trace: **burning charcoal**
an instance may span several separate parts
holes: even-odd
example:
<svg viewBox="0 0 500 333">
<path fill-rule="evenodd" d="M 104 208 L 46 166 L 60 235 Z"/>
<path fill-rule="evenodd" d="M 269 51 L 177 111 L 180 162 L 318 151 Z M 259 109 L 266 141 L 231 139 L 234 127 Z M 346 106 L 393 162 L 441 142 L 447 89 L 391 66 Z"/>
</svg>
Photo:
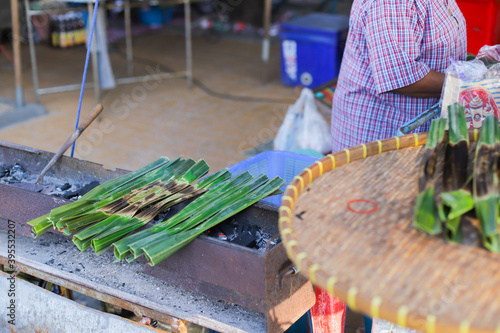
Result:
<svg viewBox="0 0 500 333">
<path fill-rule="evenodd" d="M 237 231 L 237 237 L 235 237 L 232 241 L 232 242 L 243 246 L 252 248 L 256 246 L 257 236 L 257 232 L 261 229 L 257 226 L 239 225 L 238 224 Z"/>
<path fill-rule="evenodd" d="M 56 196 L 60 196 L 66 199 L 71 199 L 79 197 L 85 194 L 95 187 L 99 185 L 99 181 L 93 181 L 85 185 L 81 188 L 77 190 L 73 191 L 68 191 Z"/>
<path fill-rule="evenodd" d="M 17 163 L 10 169 L 10 176 L 14 179 L 12 180 L 20 181 L 24 178 L 28 177 L 25 175 L 25 171 L 21 165 Z"/>
<path fill-rule="evenodd" d="M 218 238 L 219 233 L 222 232 L 220 228 L 220 226 L 216 226 L 206 231 L 205 234 L 210 237 Z"/>
<path fill-rule="evenodd" d="M 223 223 L 218 226 L 222 232 L 227 238 L 227 240 L 231 241 L 235 239 L 237 236 L 237 223 L 236 223 L 232 221 L 231 223 Z"/>
<path fill-rule="evenodd" d="M 219 232 L 217 236 L 219 237 L 217 238 L 224 241 L 228 240 L 228 238 L 223 232 Z"/>
<path fill-rule="evenodd" d="M 230 236 L 234 238 L 235 236 L 234 234 L 230 235 L 227 235 L 223 229 L 222 230 L 221 226 L 215 226 L 215 227 L 208 230 L 205 233 L 207 236 L 219 239 L 220 240 L 225 241 L 232 240 L 228 237 Z M 225 230 L 231 230 L 226 228 Z"/>
<path fill-rule="evenodd" d="M 253 225 L 238 224 L 234 220 L 230 222 L 224 222 L 209 230 L 205 234 L 208 236 L 238 244 L 246 247 L 259 249 L 263 247 L 265 249 L 267 243 L 271 236 L 269 234 L 265 234 L 259 226 Z"/>
<path fill-rule="evenodd" d="M 59 191 L 65 191 L 69 189 L 70 187 L 71 189 L 71 185 L 69 183 L 65 183 L 65 184 L 58 186 L 55 188 Z"/>
</svg>

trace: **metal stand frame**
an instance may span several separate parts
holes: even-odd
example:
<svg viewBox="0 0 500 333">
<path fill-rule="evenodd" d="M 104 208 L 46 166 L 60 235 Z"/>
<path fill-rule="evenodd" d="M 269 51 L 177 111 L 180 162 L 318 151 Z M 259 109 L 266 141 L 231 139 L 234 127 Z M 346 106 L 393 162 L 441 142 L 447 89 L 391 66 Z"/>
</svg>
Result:
<svg viewBox="0 0 500 333">
<path fill-rule="evenodd" d="M 147 78 L 166 79 L 186 77 L 188 86 L 192 87 L 192 58 L 191 17 L 190 0 L 166 1 L 167 5 L 184 4 L 185 26 L 186 64 L 186 70 L 169 73 L 160 73 L 151 75 L 133 77 L 133 50 L 132 45 L 130 0 L 125 0 L 123 5 L 125 20 L 125 36 L 127 67 L 128 77 L 115 79 L 117 84 L 128 84 L 142 81 Z M 24 0 L 28 30 L 28 34 L 33 83 L 36 103 L 40 103 L 40 95 L 77 90 L 81 89 L 81 84 L 74 84 L 42 88 L 40 86 L 33 30 L 33 25 L 31 21 L 32 16 L 57 12 L 75 10 L 74 8 L 62 10 L 31 10 L 29 6 L 29 0 Z M 92 63 L 92 69 L 94 81 L 86 84 L 86 87 L 94 87 L 94 97 L 97 104 L 100 98 L 101 90 L 99 82 L 96 43 L 93 37 L 91 53 Z M 88 8 L 89 18 L 92 17 L 95 6 L 95 0 L 74 0 L 66 2 L 88 3 Z M 139 6 L 148 5 L 148 3 L 133 4 Z"/>
</svg>

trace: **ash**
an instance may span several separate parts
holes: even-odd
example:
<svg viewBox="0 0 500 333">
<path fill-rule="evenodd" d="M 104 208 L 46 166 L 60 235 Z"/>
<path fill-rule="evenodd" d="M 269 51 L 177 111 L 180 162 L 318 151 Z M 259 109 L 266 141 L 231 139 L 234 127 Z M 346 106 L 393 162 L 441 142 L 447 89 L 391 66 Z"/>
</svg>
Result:
<svg viewBox="0 0 500 333">
<path fill-rule="evenodd" d="M 33 191 L 36 191 L 45 194 L 63 198 L 70 200 L 76 200 L 96 186 L 100 183 L 97 181 L 93 181 L 87 184 L 73 184 L 57 178 L 48 176 L 44 177 L 43 185 L 35 185 L 39 175 L 30 174 L 30 172 L 25 170 L 21 164 L 16 163 L 13 165 L 6 165 L 0 164 L 0 184 L 4 184 Z"/>
<path fill-rule="evenodd" d="M 260 252 L 266 252 L 266 247 L 272 248 L 280 243 L 282 239 L 278 238 L 272 239 L 273 236 L 269 233 L 265 232 L 260 226 L 256 225 L 240 224 L 234 219 L 224 221 L 204 233 L 207 236 L 218 239 L 218 240 L 240 245 L 249 248 L 258 250 Z M 156 216 L 148 225 L 151 226 L 165 221 L 175 214 L 169 208 Z"/>
<path fill-rule="evenodd" d="M 212 297 L 171 284 L 143 273 L 145 262 L 140 260 L 114 262 L 114 256 L 112 251 L 107 251 L 98 256 L 92 251 L 80 252 L 68 238 L 59 234 L 51 233 L 45 233 L 35 239 L 30 238 L 20 235 L 16 235 L 16 256 L 34 261 L 48 266 L 47 271 L 70 276 L 72 280 L 76 280 L 86 288 L 98 288 L 95 290 L 113 289 L 125 299 L 140 298 L 139 302 L 151 302 L 153 308 L 165 309 L 165 313 L 180 318 L 188 316 L 207 321 L 214 321 L 241 328 L 233 331 L 250 332 L 266 332 L 266 319 L 264 314 L 258 313 L 232 303 L 225 302 Z M 6 244 L 7 238 L 7 231 L 0 229 L 0 244 Z M 6 248 L 0 247 L 0 255 L 6 256 Z"/>
<path fill-rule="evenodd" d="M 17 163 L 12 166 L 10 166 L 0 165 L 0 182 L 7 184 L 12 184 L 21 182 L 29 178 L 30 176 L 29 172 L 26 172 L 22 166 Z"/>
</svg>

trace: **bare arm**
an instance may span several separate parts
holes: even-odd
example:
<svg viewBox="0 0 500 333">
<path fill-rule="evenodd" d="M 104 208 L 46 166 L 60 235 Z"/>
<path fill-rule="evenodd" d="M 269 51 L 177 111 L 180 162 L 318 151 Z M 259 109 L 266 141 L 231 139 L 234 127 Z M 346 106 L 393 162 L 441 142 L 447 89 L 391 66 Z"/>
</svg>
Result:
<svg viewBox="0 0 500 333">
<path fill-rule="evenodd" d="M 431 70 L 426 76 L 419 81 L 404 87 L 393 90 L 392 92 L 408 96 L 417 97 L 440 97 L 441 93 L 444 83 L 445 78 L 445 74 Z"/>
</svg>

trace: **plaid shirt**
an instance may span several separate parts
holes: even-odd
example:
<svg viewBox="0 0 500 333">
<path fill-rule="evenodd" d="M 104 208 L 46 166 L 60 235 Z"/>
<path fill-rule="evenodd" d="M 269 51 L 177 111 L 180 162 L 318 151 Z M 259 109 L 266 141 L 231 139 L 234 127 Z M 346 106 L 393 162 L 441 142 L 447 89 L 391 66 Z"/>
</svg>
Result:
<svg viewBox="0 0 500 333">
<path fill-rule="evenodd" d="M 359 144 L 395 136 L 398 129 L 401 125 L 413 119 L 431 106 L 438 102 L 438 98 L 423 98 L 411 97 L 389 92 L 395 89 L 407 86 L 420 80 L 432 70 L 444 72 L 450 63 L 450 58 L 465 60 L 467 47 L 465 19 L 454 0 L 354 0 L 350 18 L 350 26 L 337 87 L 334 95 L 332 113 L 333 152 Z M 420 130 L 427 131 L 429 126 L 423 126 Z"/>
</svg>

